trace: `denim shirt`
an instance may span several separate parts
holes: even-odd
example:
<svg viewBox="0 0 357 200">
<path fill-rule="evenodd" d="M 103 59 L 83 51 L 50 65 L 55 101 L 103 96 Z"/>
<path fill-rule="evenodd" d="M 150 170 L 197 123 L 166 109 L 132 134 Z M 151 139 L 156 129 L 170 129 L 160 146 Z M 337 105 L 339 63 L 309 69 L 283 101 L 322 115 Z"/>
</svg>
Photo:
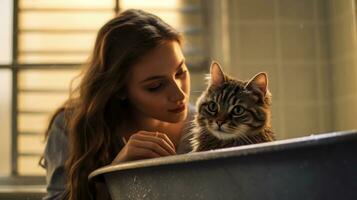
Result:
<svg viewBox="0 0 357 200">
<path fill-rule="evenodd" d="M 50 129 L 44 153 L 44 164 L 46 171 L 47 194 L 42 200 L 52 200 L 63 199 L 65 190 L 66 178 L 67 177 L 64 168 L 64 162 L 69 158 L 68 151 L 68 140 L 65 127 L 64 113 L 62 112 L 56 116 Z M 187 119 L 186 119 L 181 138 L 181 140 L 177 149 L 177 154 L 183 154 L 192 151 L 190 144 L 190 138 L 192 138 L 191 131 L 192 123 L 196 110 L 192 105 L 189 105 L 189 110 Z"/>
</svg>

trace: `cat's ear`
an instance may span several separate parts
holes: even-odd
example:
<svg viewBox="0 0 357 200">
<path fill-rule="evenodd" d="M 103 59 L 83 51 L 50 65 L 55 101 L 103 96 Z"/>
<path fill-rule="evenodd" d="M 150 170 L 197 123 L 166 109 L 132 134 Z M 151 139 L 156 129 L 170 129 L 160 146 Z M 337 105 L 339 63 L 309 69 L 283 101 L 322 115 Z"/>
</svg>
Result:
<svg viewBox="0 0 357 200">
<path fill-rule="evenodd" d="M 265 96 L 267 93 L 268 81 L 267 74 L 263 72 L 261 72 L 257 74 L 252 78 L 248 81 L 245 87 L 245 88 L 249 88 L 253 85 L 257 87 L 263 94 Z"/>
<path fill-rule="evenodd" d="M 225 82 L 226 78 L 223 71 L 222 72 L 221 66 L 217 63 L 219 62 L 213 61 L 210 68 L 210 84 L 214 86 L 219 86 Z"/>
</svg>

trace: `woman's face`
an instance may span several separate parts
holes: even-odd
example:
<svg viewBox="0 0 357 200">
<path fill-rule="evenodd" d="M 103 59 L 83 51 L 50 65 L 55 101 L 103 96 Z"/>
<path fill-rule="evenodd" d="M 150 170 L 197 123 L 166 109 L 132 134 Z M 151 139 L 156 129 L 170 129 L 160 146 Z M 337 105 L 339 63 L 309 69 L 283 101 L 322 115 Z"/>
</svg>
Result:
<svg viewBox="0 0 357 200">
<path fill-rule="evenodd" d="M 167 41 L 154 49 L 142 58 L 138 63 L 133 66 L 127 85 L 127 97 L 133 108 L 134 117 L 154 118 L 158 120 L 172 123 L 176 123 L 187 118 L 187 114 L 190 90 L 190 76 L 179 43 L 175 41 Z"/>
</svg>

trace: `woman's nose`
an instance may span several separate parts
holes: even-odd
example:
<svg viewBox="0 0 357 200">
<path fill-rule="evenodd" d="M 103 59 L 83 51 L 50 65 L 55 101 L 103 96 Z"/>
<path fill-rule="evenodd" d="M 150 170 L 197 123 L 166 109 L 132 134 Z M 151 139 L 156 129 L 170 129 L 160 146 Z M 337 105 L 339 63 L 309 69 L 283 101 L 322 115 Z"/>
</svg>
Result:
<svg viewBox="0 0 357 200">
<path fill-rule="evenodd" d="M 185 97 L 185 92 L 181 89 L 182 85 L 181 81 L 173 81 L 172 87 L 169 92 L 170 92 L 169 95 L 169 100 L 172 102 L 180 102 L 184 101 Z"/>
</svg>

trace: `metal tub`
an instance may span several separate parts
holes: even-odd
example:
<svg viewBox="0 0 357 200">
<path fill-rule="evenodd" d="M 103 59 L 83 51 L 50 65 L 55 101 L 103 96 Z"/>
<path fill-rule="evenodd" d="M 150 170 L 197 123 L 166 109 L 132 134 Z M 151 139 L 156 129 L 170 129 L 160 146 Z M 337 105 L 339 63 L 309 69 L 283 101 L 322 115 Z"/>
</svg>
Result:
<svg viewBox="0 0 357 200">
<path fill-rule="evenodd" d="M 113 200 L 134 199 L 158 199 L 169 200 L 184 199 L 227 200 L 232 199 L 247 200 L 269 199 L 276 200 L 291 200 L 312 199 L 335 200 L 339 199 L 352 200 L 357 200 L 357 131 L 338 132 L 272 142 L 203 152 L 130 162 L 116 165 L 107 166 L 96 170 L 90 174 L 89 179 L 104 178 Z"/>
</svg>

